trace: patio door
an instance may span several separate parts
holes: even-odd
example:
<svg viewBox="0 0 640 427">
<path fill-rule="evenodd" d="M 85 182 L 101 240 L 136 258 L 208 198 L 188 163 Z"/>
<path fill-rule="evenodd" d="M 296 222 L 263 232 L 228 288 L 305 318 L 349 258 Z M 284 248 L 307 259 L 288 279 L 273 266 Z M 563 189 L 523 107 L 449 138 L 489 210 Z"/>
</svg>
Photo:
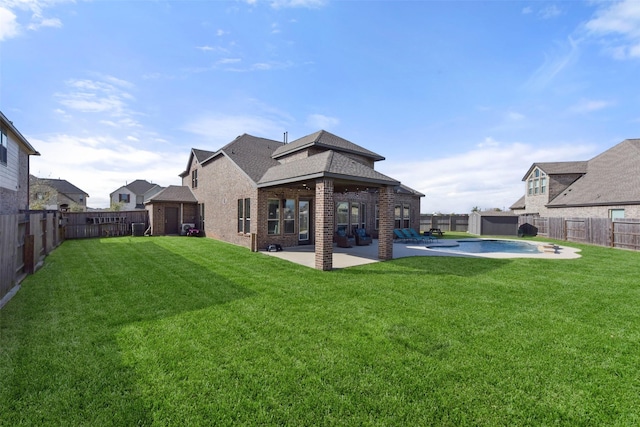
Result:
<svg viewBox="0 0 640 427">
<path fill-rule="evenodd" d="M 312 244 L 311 233 L 311 200 L 299 200 L 298 212 L 299 212 L 298 222 L 299 228 L 298 226 L 299 234 L 298 243 L 301 245 L 308 244 Z"/>
</svg>

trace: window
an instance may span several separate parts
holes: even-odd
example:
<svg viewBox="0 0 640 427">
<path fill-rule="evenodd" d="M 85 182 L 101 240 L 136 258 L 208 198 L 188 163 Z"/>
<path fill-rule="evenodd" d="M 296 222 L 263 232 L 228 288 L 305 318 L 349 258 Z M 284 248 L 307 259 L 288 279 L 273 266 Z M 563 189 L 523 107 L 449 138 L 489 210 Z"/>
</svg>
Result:
<svg viewBox="0 0 640 427">
<path fill-rule="evenodd" d="M 348 230 L 349 214 L 349 206 L 348 202 L 338 202 L 336 208 L 336 224 L 338 230 L 342 229 L 346 231 Z"/>
<path fill-rule="evenodd" d="M 288 199 L 285 201 L 284 212 L 284 234 L 295 234 L 295 218 L 296 214 L 295 209 L 295 199 Z"/>
<path fill-rule="evenodd" d="M 275 235 L 280 234 L 280 199 L 268 199 L 268 235 Z"/>
<path fill-rule="evenodd" d="M 610 209 L 609 212 L 609 217 L 614 221 L 618 219 L 624 219 L 625 215 L 624 214 L 624 209 Z"/>
<path fill-rule="evenodd" d="M 403 228 L 410 228 L 410 205 L 408 204 L 403 204 Z"/>
<path fill-rule="evenodd" d="M 397 204 L 394 208 L 394 228 L 402 228 L 402 206 Z"/>
<path fill-rule="evenodd" d="M 366 229 L 366 205 L 364 202 L 361 206 L 361 215 L 360 213 L 361 219 L 361 228 Z"/>
<path fill-rule="evenodd" d="M 200 231 L 204 230 L 205 216 L 205 206 L 204 204 L 200 204 L 198 205 L 199 213 L 199 220 L 198 229 L 202 230 Z"/>
<path fill-rule="evenodd" d="M 377 203 L 375 206 L 375 230 L 379 230 L 380 220 L 379 206 Z"/>
<path fill-rule="evenodd" d="M 547 189 L 547 178 L 545 173 L 536 167 L 529 177 L 527 183 L 527 191 L 528 195 L 536 195 L 545 194 Z"/>
<path fill-rule="evenodd" d="M 119 194 L 119 202 L 128 203 L 130 202 L 130 194 Z"/>
<path fill-rule="evenodd" d="M 192 186 L 192 188 L 197 188 L 198 184 L 198 171 L 197 169 L 193 169 L 191 174 Z"/>
<path fill-rule="evenodd" d="M 354 230 L 358 228 L 359 227 L 360 217 L 360 204 L 358 203 L 351 203 L 351 209 L 350 220 L 351 228 Z"/>
<path fill-rule="evenodd" d="M 238 217 L 238 233 L 242 233 L 246 234 L 250 233 L 250 201 L 249 197 L 244 199 L 238 199 L 237 203 Z M 204 223 L 204 205 L 202 205 L 202 220 Z"/>
<path fill-rule="evenodd" d="M 0 129 L 0 164 L 6 166 L 8 162 L 8 138 L 6 133 L 4 129 Z"/>
</svg>

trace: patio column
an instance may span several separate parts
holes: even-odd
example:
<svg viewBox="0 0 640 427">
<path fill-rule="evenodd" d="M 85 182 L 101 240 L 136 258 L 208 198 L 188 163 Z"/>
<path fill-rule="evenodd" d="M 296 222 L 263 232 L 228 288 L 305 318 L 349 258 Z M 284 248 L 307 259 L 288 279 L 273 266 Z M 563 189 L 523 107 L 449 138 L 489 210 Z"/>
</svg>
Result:
<svg viewBox="0 0 640 427">
<path fill-rule="evenodd" d="M 333 247 L 334 221 L 334 203 L 333 199 L 334 183 L 332 179 L 323 178 L 316 181 L 315 210 L 315 268 L 320 270 L 327 271 L 332 269 Z"/>
<path fill-rule="evenodd" d="M 393 258 L 393 239 L 394 217 L 393 209 L 394 209 L 395 198 L 394 187 L 390 186 L 385 186 L 380 189 L 379 196 L 379 217 L 378 258 L 382 260 L 389 260 Z"/>
</svg>

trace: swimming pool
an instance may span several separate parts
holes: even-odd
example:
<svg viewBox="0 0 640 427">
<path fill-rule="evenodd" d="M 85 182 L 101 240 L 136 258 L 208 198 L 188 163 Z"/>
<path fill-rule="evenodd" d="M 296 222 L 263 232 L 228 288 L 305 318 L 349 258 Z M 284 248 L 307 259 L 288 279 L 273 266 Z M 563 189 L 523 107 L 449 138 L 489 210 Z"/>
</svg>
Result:
<svg viewBox="0 0 640 427">
<path fill-rule="evenodd" d="M 425 245 L 430 249 L 439 251 L 461 253 L 477 254 L 494 253 L 525 254 L 537 254 L 541 252 L 539 248 L 538 244 L 508 240 L 475 239 L 471 240 L 442 241 L 435 243 Z"/>
</svg>

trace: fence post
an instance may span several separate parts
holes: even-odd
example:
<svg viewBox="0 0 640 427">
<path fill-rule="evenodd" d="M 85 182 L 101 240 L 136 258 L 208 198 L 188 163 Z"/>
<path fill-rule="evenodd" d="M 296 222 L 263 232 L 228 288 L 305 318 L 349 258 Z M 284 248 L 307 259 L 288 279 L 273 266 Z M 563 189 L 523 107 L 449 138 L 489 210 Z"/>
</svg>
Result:
<svg viewBox="0 0 640 427">
<path fill-rule="evenodd" d="M 33 273 L 35 268 L 34 239 L 34 235 L 30 234 L 26 234 L 24 239 L 23 256 L 24 267 L 25 273 L 29 274 Z"/>
</svg>

